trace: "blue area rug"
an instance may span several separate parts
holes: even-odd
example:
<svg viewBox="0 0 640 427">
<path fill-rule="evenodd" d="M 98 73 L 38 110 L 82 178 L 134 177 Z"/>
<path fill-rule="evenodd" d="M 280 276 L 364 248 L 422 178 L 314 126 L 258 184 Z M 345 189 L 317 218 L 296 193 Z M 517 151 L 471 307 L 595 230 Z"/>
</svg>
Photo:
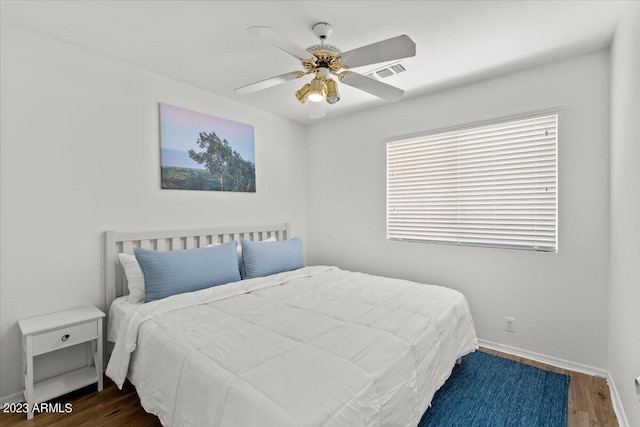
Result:
<svg viewBox="0 0 640 427">
<path fill-rule="evenodd" d="M 567 413 L 569 376 L 551 372 L 485 353 L 477 351 L 464 357 L 460 365 L 456 365 L 449 379 L 435 395 L 431 405 L 421 420 L 418 427 L 525 427 L 565 427 L 567 422 Z"/>
</svg>

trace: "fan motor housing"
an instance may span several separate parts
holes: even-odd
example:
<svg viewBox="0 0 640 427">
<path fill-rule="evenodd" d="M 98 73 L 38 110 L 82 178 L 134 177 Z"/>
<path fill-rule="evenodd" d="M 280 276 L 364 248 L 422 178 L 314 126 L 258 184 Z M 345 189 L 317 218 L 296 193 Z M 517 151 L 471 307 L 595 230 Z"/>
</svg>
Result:
<svg viewBox="0 0 640 427">
<path fill-rule="evenodd" d="M 321 68 L 325 68 L 335 73 L 345 66 L 341 63 L 341 51 L 336 47 L 325 43 L 325 41 L 332 33 L 333 29 L 331 25 L 325 22 L 321 22 L 315 24 L 312 28 L 313 33 L 320 39 L 320 44 L 310 46 L 306 50 L 313 55 L 314 58 L 302 60 L 302 64 L 308 74 L 314 72 Z"/>
<path fill-rule="evenodd" d="M 326 68 L 333 72 L 337 72 L 345 66 L 341 63 L 340 51 L 329 50 L 327 49 L 328 45 L 316 45 L 307 49 L 314 57 L 310 59 L 301 60 L 303 66 L 307 72 L 314 72 L 318 68 Z"/>
</svg>

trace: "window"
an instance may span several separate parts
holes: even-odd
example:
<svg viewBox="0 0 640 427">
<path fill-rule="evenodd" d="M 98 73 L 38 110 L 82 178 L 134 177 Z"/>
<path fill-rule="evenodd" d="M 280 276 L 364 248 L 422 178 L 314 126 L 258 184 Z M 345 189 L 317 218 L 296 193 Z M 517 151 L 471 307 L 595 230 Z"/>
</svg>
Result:
<svg viewBox="0 0 640 427">
<path fill-rule="evenodd" d="M 387 142 L 387 238 L 391 240 L 448 243 L 463 245 L 486 246 L 556 252 L 557 246 L 557 115 L 547 115 L 397 139 Z"/>
</svg>

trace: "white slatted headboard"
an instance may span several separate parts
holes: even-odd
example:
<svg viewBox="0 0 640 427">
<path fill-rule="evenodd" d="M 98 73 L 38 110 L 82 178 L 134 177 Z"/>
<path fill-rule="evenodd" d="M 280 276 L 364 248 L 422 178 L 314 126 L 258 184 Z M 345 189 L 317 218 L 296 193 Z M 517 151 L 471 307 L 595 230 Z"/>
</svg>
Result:
<svg viewBox="0 0 640 427">
<path fill-rule="evenodd" d="M 126 279 L 124 272 L 117 255 L 121 253 L 133 254 L 134 248 L 145 248 L 157 250 L 180 250 L 204 247 L 213 243 L 224 243 L 242 238 L 254 241 L 261 241 L 273 236 L 278 240 L 284 240 L 289 238 L 289 223 L 268 226 L 225 228 L 213 228 L 209 229 L 133 232 L 106 231 L 105 239 L 106 314 L 115 298 L 128 293 Z"/>
</svg>

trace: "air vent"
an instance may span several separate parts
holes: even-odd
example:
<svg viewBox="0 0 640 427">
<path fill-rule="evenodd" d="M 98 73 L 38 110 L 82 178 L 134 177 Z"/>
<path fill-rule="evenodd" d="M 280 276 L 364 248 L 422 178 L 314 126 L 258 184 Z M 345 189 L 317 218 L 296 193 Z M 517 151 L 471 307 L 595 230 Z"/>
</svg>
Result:
<svg viewBox="0 0 640 427">
<path fill-rule="evenodd" d="M 407 69 L 405 63 L 401 62 L 393 64 L 365 73 L 366 76 L 377 80 L 381 80 L 406 71 Z"/>
<path fill-rule="evenodd" d="M 394 75 L 393 71 L 390 70 L 392 69 L 386 68 L 383 69 L 376 72 L 377 76 L 381 78 L 386 78 L 392 76 L 390 75 Z"/>
<path fill-rule="evenodd" d="M 406 71 L 406 69 L 402 63 L 398 63 L 388 67 L 397 74 L 402 72 Z"/>
</svg>

